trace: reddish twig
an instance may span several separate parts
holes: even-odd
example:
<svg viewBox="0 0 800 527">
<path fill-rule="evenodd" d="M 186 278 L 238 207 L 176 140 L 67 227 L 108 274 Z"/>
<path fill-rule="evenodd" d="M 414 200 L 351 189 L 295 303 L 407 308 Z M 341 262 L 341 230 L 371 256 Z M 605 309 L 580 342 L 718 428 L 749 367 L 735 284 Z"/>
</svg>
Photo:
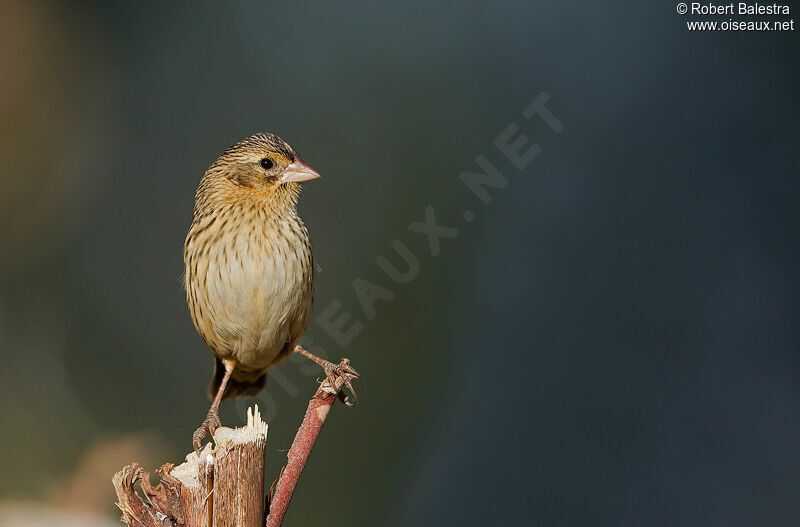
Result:
<svg viewBox="0 0 800 527">
<path fill-rule="evenodd" d="M 340 396 L 340 392 L 344 383 L 344 379 L 338 376 L 334 388 L 326 378 L 309 402 L 304 418 L 287 455 L 287 464 L 282 471 L 276 485 L 274 494 L 271 498 L 266 523 L 266 527 L 280 527 L 299 479 L 318 437 L 327 416 L 335 400 Z"/>
<path fill-rule="evenodd" d="M 253 527 L 264 524 L 264 491 L 263 484 L 267 426 L 261 419 L 257 405 L 254 410 L 248 409 L 248 425 L 234 429 L 219 427 L 214 435 L 216 446 L 206 445 L 200 455 L 193 451 L 188 454 L 184 463 L 176 467 L 170 464 L 165 465 L 158 471 L 162 481 L 154 487 L 150 482 L 149 475 L 136 463 L 126 466 L 113 477 L 123 521 L 130 527 L 201 527 L 211 525 Z M 288 460 L 275 485 L 274 494 L 268 502 L 267 527 L 280 527 L 295 489 L 331 407 L 337 398 L 349 406 L 349 402 L 341 390 L 345 385 L 352 391 L 351 381 L 359 376 L 344 358 L 337 367 L 326 367 L 327 376 L 310 400 L 302 423 L 287 455 Z M 141 487 L 143 497 L 134 489 L 137 482 Z"/>
</svg>

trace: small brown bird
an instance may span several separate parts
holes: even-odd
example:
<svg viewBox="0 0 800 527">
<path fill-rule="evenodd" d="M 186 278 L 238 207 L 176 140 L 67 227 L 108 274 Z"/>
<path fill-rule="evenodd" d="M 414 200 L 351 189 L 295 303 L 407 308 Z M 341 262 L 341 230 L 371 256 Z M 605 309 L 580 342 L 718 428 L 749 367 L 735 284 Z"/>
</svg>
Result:
<svg viewBox="0 0 800 527">
<path fill-rule="evenodd" d="M 267 370 L 293 352 L 301 353 L 321 365 L 330 379 L 341 375 L 352 392 L 351 380 L 359 376 L 346 359 L 336 365 L 311 354 L 298 345 L 311 315 L 315 280 L 315 266 L 309 234 L 296 209 L 302 182 L 318 178 L 319 174 L 300 158 L 288 144 L 274 134 L 258 133 L 226 149 L 204 174 L 196 193 L 193 220 L 185 241 L 184 254 L 187 301 L 196 330 L 214 352 L 214 373 L 208 390 L 213 402 L 206 418 L 192 438 L 196 451 L 208 430 L 212 433 L 219 426 L 218 405 L 228 397 L 257 395 L 265 386 Z"/>
</svg>

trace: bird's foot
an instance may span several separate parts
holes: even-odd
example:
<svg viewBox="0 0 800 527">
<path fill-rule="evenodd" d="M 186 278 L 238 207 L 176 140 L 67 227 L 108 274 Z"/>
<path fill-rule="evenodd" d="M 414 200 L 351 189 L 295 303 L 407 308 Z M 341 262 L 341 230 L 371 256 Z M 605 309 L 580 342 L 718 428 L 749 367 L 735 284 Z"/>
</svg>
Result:
<svg viewBox="0 0 800 527">
<path fill-rule="evenodd" d="M 360 374 L 351 366 L 348 358 L 342 358 L 339 364 L 335 364 L 326 360 L 322 365 L 328 381 L 332 387 L 336 388 L 338 379 L 343 381 L 337 386 L 346 386 L 352 394 L 356 402 L 358 401 L 357 394 L 352 384 L 353 380 L 360 378 Z M 342 391 L 338 391 L 337 396 L 345 405 L 351 407 L 356 406 Z"/>
<path fill-rule="evenodd" d="M 217 428 L 221 427 L 221 422 L 217 411 L 212 408 L 208 413 L 204 421 L 193 434 L 193 445 L 195 452 L 199 458 L 200 447 L 201 449 L 201 443 L 205 436 L 209 433 L 213 436 Z"/>
<path fill-rule="evenodd" d="M 341 390 L 344 385 L 348 388 L 357 402 L 357 395 L 351 382 L 361 376 L 350 364 L 350 360 L 346 358 L 342 358 L 339 364 L 335 364 L 311 353 L 298 344 L 293 351 L 308 358 L 322 367 L 326 375 L 328 386 L 322 385 L 323 391 L 334 394 L 346 405 L 350 407 L 355 406 Z"/>
</svg>

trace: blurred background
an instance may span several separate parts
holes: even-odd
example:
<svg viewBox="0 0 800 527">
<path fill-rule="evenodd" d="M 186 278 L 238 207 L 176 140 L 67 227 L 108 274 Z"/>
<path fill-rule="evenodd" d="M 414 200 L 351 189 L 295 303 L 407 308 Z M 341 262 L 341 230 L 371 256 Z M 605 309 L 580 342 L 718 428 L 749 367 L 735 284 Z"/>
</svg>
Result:
<svg viewBox="0 0 800 527">
<path fill-rule="evenodd" d="M 136 459 L 152 470 L 189 452 L 192 432 L 205 415 L 212 357 L 192 326 L 181 286 L 183 240 L 191 219 L 194 191 L 203 172 L 225 147 L 259 130 L 277 132 L 324 176 L 306 186 L 299 210 L 310 229 L 319 266 L 315 312 L 305 343 L 331 359 L 347 355 L 362 374 L 357 409 L 335 407 L 289 510 L 286 525 L 791 525 L 800 517 L 800 342 L 798 220 L 800 58 L 796 32 L 690 32 L 671 2 L 407 2 L 402 5 L 266 2 L 76 3 L 4 0 L 0 25 L 0 414 L 0 525 L 118 525 L 110 477 L 123 465 Z M 256 399 L 270 423 L 267 484 L 276 477 L 320 371 L 293 359 L 270 373 L 267 390 Z M 509 180 L 504 188 L 485 187 L 493 199 L 484 204 L 458 177 L 482 155 Z M 519 171 L 492 143 L 513 123 L 542 152 Z M 427 235 L 410 229 L 429 209 L 447 230 L 434 257 Z M 544 91 L 562 132 L 521 112 Z M 327 307 L 348 315 L 349 338 L 337 337 L 318 320 Z M 352 286 L 360 278 L 386 289 L 366 312 Z M 223 403 L 222 422 L 239 425 L 251 400 Z M 408 252 L 416 264 L 402 285 L 389 278 L 378 261 L 404 271 Z"/>
</svg>

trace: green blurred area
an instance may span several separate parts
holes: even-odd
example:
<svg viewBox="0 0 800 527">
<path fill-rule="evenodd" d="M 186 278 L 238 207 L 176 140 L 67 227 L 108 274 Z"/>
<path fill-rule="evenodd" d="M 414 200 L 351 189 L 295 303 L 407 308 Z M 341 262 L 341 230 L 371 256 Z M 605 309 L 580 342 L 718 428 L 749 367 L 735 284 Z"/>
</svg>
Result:
<svg viewBox="0 0 800 527">
<path fill-rule="evenodd" d="M 308 329 L 308 347 L 332 359 L 347 355 L 361 374 L 357 409 L 334 408 L 291 505 L 287 525 L 462 525 L 777 524 L 797 516 L 798 363 L 797 226 L 798 63 L 796 34 L 689 33 L 673 5 L 534 2 L 351 3 L 195 2 L 156 3 L 28 2 L 8 0 L 0 18 L 0 412 L 0 516 L 10 525 L 69 524 L 62 512 L 80 525 L 116 524 L 110 475 L 134 458 L 153 469 L 165 461 L 179 462 L 191 447 L 191 433 L 205 415 L 213 359 L 191 324 L 181 284 L 183 240 L 191 219 L 194 191 L 204 170 L 226 146 L 257 131 L 275 131 L 323 175 L 305 187 L 299 210 L 309 228 L 319 268 L 314 319 Z M 223 423 L 243 423 L 247 404 L 258 403 L 270 425 L 267 483 L 276 478 L 320 372 L 294 358 L 271 372 L 262 396 L 222 404 Z M 543 150 L 529 166 L 519 171 L 495 147 L 496 138 L 512 124 Z M 458 178 L 463 171 L 477 171 L 476 157 L 485 156 L 509 181 L 484 204 Z M 458 230 L 434 257 L 427 237 L 408 228 L 433 206 L 438 224 Z M 407 284 L 393 282 L 375 261 L 381 254 L 401 268 L 397 240 L 417 258 L 420 272 Z M 317 319 L 332 304 L 363 329 L 344 346 Z M 565 129 L 559 133 L 521 113 L 542 92 Z M 392 301 L 376 300 L 374 316 L 360 304 L 352 284 L 360 278 L 392 291 Z"/>
<path fill-rule="evenodd" d="M 291 511 L 293 523 L 304 524 L 336 513 L 342 523 L 369 525 L 391 508 L 421 444 L 419 430 L 430 426 L 446 387 L 439 382 L 456 354 L 449 339 L 447 294 L 447 268 L 458 264 L 453 253 L 431 260 L 425 236 L 407 231 L 408 223 L 424 220 L 424 208 L 435 199 L 446 204 L 460 168 L 489 145 L 490 133 L 529 103 L 535 85 L 514 87 L 515 96 L 486 106 L 477 104 L 491 87 L 474 83 L 487 76 L 472 69 L 477 48 L 466 55 L 459 32 L 435 30 L 448 25 L 449 10 L 411 6 L 390 12 L 367 4 L 346 7 L 322 3 L 296 11 L 288 6 L 246 3 L 220 8 L 210 4 L 139 5 L 28 3 L 7 4 L 5 78 L 16 78 L 4 96 L 7 150 L 3 173 L 4 255 L 2 259 L 2 330 L 4 423 L 16 431 L 0 471 L 16 475 L 0 484 L 3 497 L 49 501 L 101 437 L 112 442 L 146 430 L 156 435 L 167 460 L 178 461 L 190 446 L 190 435 L 206 410 L 205 388 L 211 375 L 212 358 L 190 323 L 181 286 L 183 238 L 190 222 L 194 190 L 204 170 L 227 145 L 260 129 L 280 134 L 323 174 L 323 180 L 306 187 L 300 211 L 310 229 L 319 266 L 316 314 L 336 300 L 365 329 L 343 349 L 315 322 L 307 331 L 316 351 L 332 358 L 348 355 L 365 377 L 358 387 L 362 402 L 356 410 L 337 408 L 307 470 Z M 276 476 L 320 372 L 292 360 L 270 376 L 267 392 L 255 400 L 270 419 L 269 480 Z M 399 238 L 422 259 L 419 277 L 408 285 L 391 284 L 374 261 L 382 253 L 403 267 L 389 246 Z M 393 288 L 395 301 L 376 304 L 380 316 L 367 321 L 350 284 L 358 277 Z M 223 422 L 240 424 L 250 400 L 223 404 Z M 421 9 L 430 17 L 425 41 L 408 34 L 402 27 L 418 23 Z M 92 484 L 108 499 L 107 512 L 113 514 L 108 474 Z M 492 62 L 491 67 L 512 75 L 512 66 Z"/>
</svg>

